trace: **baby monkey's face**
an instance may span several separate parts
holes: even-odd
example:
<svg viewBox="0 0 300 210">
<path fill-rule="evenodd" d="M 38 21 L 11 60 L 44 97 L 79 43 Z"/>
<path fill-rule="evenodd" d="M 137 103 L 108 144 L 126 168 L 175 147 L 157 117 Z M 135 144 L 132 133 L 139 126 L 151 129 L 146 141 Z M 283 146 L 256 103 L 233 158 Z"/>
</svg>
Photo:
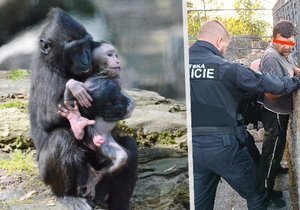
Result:
<svg viewBox="0 0 300 210">
<path fill-rule="evenodd" d="M 106 75 L 110 77 L 114 77 L 120 74 L 121 68 L 120 61 L 119 57 L 118 52 L 115 47 L 107 43 L 105 43 L 100 46 L 94 49 L 93 52 L 93 60 L 95 64 L 96 65 L 97 65 L 100 72 L 105 72 Z"/>
</svg>

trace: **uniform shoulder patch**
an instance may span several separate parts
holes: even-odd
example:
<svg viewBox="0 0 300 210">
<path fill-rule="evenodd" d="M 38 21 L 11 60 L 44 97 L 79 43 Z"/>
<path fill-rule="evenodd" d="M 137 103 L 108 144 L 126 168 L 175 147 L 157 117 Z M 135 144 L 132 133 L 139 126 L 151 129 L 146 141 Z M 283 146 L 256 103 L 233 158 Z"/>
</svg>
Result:
<svg viewBox="0 0 300 210">
<path fill-rule="evenodd" d="M 191 63 L 189 64 L 190 78 L 192 80 L 219 80 L 219 64 L 217 63 Z"/>
</svg>

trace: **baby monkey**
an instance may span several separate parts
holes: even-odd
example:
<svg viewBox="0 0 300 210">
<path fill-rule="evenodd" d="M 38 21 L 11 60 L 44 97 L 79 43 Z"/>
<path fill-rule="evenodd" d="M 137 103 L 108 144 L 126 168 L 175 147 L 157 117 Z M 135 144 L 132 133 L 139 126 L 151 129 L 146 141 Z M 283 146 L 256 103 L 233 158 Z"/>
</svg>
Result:
<svg viewBox="0 0 300 210">
<path fill-rule="evenodd" d="M 92 51 L 93 62 L 92 75 L 82 83 L 72 79 L 67 82 L 64 98 L 65 102 L 65 107 L 59 105 L 59 114 L 69 120 L 74 135 L 77 140 L 82 140 L 83 144 L 92 150 L 99 151 L 106 157 L 111 160 L 111 164 L 98 171 L 89 166 L 89 177 L 85 186 L 79 186 L 78 193 L 85 197 L 95 198 L 95 187 L 100 180 L 107 174 L 111 174 L 119 170 L 125 166 L 127 162 L 128 156 L 124 148 L 117 143 L 112 136 L 111 131 L 116 126 L 116 121 L 128 118 L 130 117 L 134 108 L 134 100 L 130 97 L 121 91 L 120 80 L 120 74 L 121 68 L 118 53 L 114 46 L 106 42 L 100 42 L 98 46 Z M 107 107 L 113 105 L 118 107 L 119 116 L 112 122 L 105 121 L 101 116 L 101 111 Z M 69 104 L 74 100 L 74 108 Z M 76 104 L 75 97 L 78 101 L 80 107 Z M 93 118 L 96 120 L 88 120 Z"/>
</svg>

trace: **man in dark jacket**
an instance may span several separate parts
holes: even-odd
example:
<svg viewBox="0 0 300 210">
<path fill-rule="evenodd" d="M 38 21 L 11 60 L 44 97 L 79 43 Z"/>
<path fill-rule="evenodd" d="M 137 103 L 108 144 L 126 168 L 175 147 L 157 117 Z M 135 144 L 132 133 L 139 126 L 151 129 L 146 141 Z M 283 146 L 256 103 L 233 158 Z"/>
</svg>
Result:
<svg viewBox="0 0 300 210">
<path fill-rule="evenodd" d="M 242 118 L 237 111 L 240 100 L 248 91 L 261 92 L 269 92 L 275 94 L 287 94 L 299 88 L 300 84 L 300 80 L 299 76 L 293 77 L 281 77 L 271 74 L 260 74 L 243 65 L 226 60 L 223 56 L 229 44 L 230 40 L 228 32 L 220 22 L 216 21 L 208 21 L 202 25 L 199 33 L 198 40 L 189 48 L 189 65 L 191 104 L 192 122 L 192 132 L 194 187 L 194 198 L 196 210 L 208 210 L 213 209 L 215 196 L 218 183 L 222 176 L 239 194 L 247 200 L 248 209 L 256 210 L 267 209 L 266 196 L 266 192 L 263 183 L 258 175 L 257 169 L 244 144 L 246 136 Z"/>
</svg>

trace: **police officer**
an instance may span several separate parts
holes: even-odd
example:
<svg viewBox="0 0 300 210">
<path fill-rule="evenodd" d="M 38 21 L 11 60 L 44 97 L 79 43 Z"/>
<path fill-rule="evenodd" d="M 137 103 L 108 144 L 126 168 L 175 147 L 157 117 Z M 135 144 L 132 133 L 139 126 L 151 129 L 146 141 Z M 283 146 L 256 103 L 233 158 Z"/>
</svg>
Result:
<svg viewBox="0 0 300 210">
<path fill-rule="evenodd" d="M 246 136 L 242 120 L 237 112 L 238 105 L 240 100 L 248 91 L 263 92 L 269 92 L 275 94 L 284 94 L 289 93 L 299 88 L 300 84 L 300 76 L 291 77 L 280 77 L 270 74 L 260 74 L 243 65 L 226 60 L 223 56 L 229 44 L 230 40 L 229 34 L 222 24 L 215 20 L 204 23 L 201 27 L 197 41 L 189 48 L 189 61 L 192 123 L 193 166 L 194 176 L 194 192 L 195 206 L 196 210 L 208 210 L 213 209 L 215 196 L 218 183 L 221 177 L 246 200 L 248 208 L 254 210 L 267 209 L 266 196 L 266 191 L 264 187 L 263 182 L 258 175 L 257 169 L 244 144 Z"/>
</svg>

